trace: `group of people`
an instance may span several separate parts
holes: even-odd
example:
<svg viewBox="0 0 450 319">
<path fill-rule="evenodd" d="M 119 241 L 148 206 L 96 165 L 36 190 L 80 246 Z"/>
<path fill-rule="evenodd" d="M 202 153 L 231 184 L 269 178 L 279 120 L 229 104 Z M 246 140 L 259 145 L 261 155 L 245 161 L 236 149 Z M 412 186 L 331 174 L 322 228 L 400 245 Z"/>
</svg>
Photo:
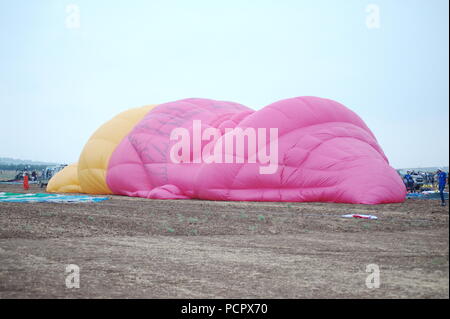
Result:
<svg viewBox="0 0 450 319">
<path fill-rule="evenodd" d="M 440 169 L 438 169 L 436 173 L 417 173 L 413 171 L 407 171 L 404 177 L 404 181 L 408 191 L 412 193 L 416 192 L 416 183 L 413 176 L 420 175 L 423 179 L 426 184 L 430 184 L 433 188 L 437 185 L 440 194 L 441 200 L 441 205 L 444 206 L 446 205 L 445 201 L 444 192 L 445 188 L 448 183 L 448 174 Z"/>
<path fill-rule="evenodd" d="M 23 177 L 28 176 L 29 180 L 32 181 L 37 181 L 38 177 L 38 173 L 34 170 L 30 173 L 28 170 L 24 170 L 24 171 L 18 174 L 18 176 L 21 175 Z"/>
</svg>

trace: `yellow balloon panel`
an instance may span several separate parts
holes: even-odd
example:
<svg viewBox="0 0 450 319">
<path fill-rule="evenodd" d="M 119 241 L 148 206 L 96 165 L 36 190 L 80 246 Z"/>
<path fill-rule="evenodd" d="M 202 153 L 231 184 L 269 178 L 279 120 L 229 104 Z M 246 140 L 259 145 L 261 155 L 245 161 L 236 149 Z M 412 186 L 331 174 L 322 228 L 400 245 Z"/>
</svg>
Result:
<svg viewBox="0 0 450 319">
<path fill-rule="evenodd" d="M 131 109 L 123 112 L 119 114 L 112 119 L 101 126 L 91 137 L 86 144 L 80 156 L 78 164 L 78 176 L 82 191 L 86 193 L 97 194 L 110 194 L 112 193 L 106 183 L 106 176 L 109 160 L 113 152 L 121 141 L 148 112 L 157 105 L 149 105 L 143 107 Z"/>
<path fill-rule="evenodd" d="M 79 192 L 95 194 L 110 194 L 112 193 L 106 183 L 106 177 L 109 160 L 112 154 L 118 145 L 134 127 L 155 105 L 150 105 L 131 109 L 119 114 L 98 128 L 90 138 L 82 150 L 78 163 L 68 166 L 54 176 L 49 182 L 47 187 L 47 191 L 52 192 Z"/>
<path fill-rule="evenodd" d="M 51 178 L 47 186 L 47 191 L 50 192 L 79 193 L 82 192 L 79 182 L 78 177 L 78 168 L 76 163 L 65 167 L 64 169 L 60 171 Z"/>
</svg>

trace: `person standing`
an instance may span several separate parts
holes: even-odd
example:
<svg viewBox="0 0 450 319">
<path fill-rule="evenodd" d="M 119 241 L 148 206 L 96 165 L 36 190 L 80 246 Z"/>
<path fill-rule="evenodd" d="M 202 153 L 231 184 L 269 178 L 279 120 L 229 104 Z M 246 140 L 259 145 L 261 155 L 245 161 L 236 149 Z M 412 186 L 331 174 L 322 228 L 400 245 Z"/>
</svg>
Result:
<svg viewBox="0 0 450 319">
<path fill-rule="evenodd" d="M 410 171 L 407 171 L 407 173 L 404 177 L 405 183 L 408 191 L 409 190 L 411 194 L 412 193 L 414 192 L 414 181 L 413 179 Z"/>
<path fill-rule="evenodd" d="M 439 191 L 441 199 L 441 206 L 446 206 L 444 194 L 444 190 L 447 182 L 447 174 L 441 170 L 439 169 L 437 172 L 438 179 Z"/>
</svg>

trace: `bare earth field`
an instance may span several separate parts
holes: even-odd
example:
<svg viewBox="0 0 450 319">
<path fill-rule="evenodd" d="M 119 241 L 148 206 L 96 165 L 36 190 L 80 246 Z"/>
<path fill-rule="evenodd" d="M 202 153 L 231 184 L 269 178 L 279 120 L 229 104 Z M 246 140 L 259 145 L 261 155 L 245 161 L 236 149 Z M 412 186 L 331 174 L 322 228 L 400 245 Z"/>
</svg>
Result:
<svg viewBox="0 0 450 319">
<path fill-rule="evenodd" d="M 0 298 L 449 298 L 449 210 L 433 200 L 408 200 L 404 203 L 374 206 L 320 203 L 276 203 L 151 200 L 114 196 L 109 200 L 97 203 L 0 203 Z M 66 267 L 69 263 L 80 266 L 80 288 L 65 288 Z M 367 264 L 377 264 L 380 269 L 380 288 L 366 288 Z M 375 214 L 380 220 L 345 219 L 340 215 L 350 213 Z M 19 185 L 0 185 L 0 191 L 23 192 Z M 29 192 L 43 191 L 33 184 Z"/>
</svg>

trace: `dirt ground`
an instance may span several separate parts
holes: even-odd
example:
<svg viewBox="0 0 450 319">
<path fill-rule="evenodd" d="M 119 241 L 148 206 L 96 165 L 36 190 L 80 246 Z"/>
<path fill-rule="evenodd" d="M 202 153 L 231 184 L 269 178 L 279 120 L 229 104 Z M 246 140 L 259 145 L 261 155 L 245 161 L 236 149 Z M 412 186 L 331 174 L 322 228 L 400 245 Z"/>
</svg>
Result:
<svg viewBox="0 0 450 319">
<path fill-rule="evenodd" d="M 115 196 L 108 200 L 96 203 L 0 203 L 0 298 L 449 298 L 449 210 L 434 200 L 408 200 L 404 203 L 372 206 L 322 203 L 277 203 L 152 200 Z M 80 267 L 80 288 L 66 288 L 66 267 L 71 263 Z M 379 268 L 380 287 L 369 289 L 366 285 L 366 279 L 371 273 L 365 271 L 368 264 L 376 264 Z M 346 219 L 340 216 L 349 213 L 374 214 L 379 220 Z M 0 191 L 23 192 L 19 185 L 0 185 Z M 29 192 L 42 192 L 35 184 Z"/>
</svg>

